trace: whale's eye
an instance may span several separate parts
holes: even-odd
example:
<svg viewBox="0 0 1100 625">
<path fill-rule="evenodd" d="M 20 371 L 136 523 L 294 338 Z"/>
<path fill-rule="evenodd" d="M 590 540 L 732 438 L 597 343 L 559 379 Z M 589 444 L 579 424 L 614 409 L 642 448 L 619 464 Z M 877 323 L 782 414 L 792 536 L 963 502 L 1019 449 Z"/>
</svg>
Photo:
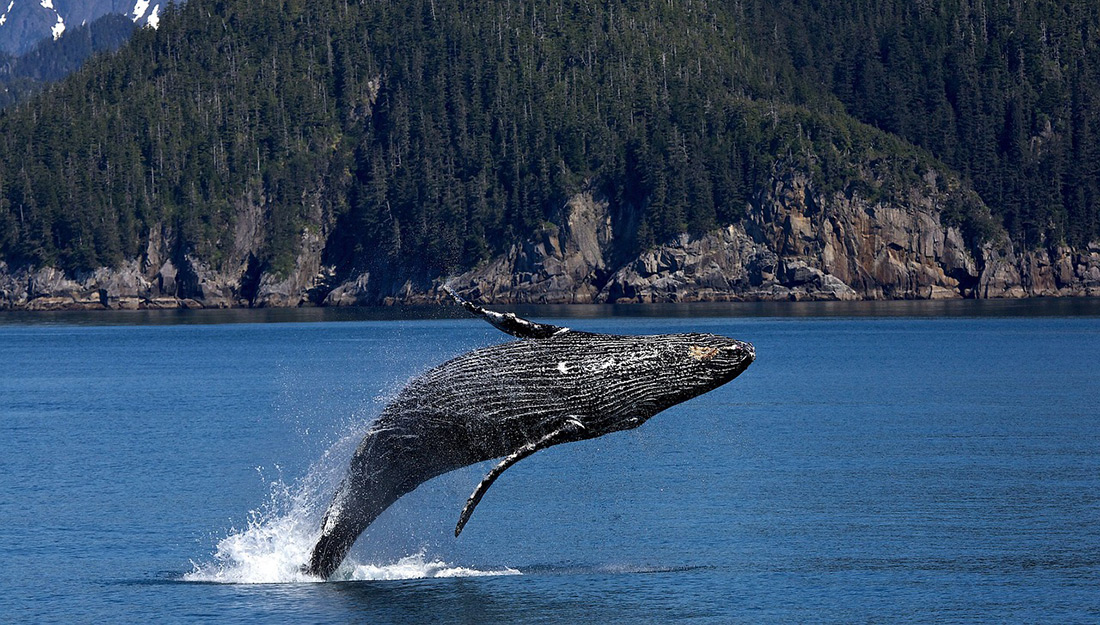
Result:
<svg viewBox="0 0 1100 625">
<path fill-rule="evenodd" d="M 716 347 L 708 347 L 693 345 L 689 347 L 688 353 L 691 357 L 701 361 L 706 361 L 711 359 L 716 356 L 720 348 Z"/>
</svg>

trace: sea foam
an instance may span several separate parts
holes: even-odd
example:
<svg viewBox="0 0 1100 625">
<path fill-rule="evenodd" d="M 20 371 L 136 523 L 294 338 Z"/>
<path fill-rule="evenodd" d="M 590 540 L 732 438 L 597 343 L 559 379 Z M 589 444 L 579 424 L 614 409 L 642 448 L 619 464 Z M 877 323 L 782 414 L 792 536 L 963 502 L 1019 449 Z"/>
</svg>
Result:
<svg viewBox="0 0 1100 625">
<path fill-rule="evenodd" d="M 218 541 L 211 560 L 192 563 L 193 570 L 182 576 L 182 581 L 235 584 L 267 584 L 320 582 L 324 580 L 304 572 L 301 567 L 307 562 L 320 531 L 319 520 L 337 480 L 334 475 L 342 475 L 345 468 L 342 459 L 349 442 L 361 438 L 361 433 L 353 433 L 327 451 L 297 484 L 290 486 L 279 479 L 271 483 L 269 499 L 261 509 L 250 512 L 246 528 L 231 530 Z M 505 575 L 520 575 L 518 570 L 507 567 L 484 569 L 453 565 L 420 551 L 389 562 L 379 563 L 357 562 L 353 556 L 348 558 L 331 577 L 332 581 L 388 580 Z"/>
</svg>

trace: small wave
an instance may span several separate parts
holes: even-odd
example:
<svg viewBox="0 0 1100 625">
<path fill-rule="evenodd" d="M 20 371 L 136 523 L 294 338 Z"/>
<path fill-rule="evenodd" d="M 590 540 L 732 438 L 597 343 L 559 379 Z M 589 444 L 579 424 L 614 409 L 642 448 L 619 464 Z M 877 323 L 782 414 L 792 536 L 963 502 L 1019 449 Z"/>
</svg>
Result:
<svg viewBox="0 0 1100 625">
<path fill-rule="evenodd" d="M 382 565 L 370 564 L 359 564 L 343 565 L 332 578 L 341 581 L 398 580 L 434 578 L 476 577 L 508 575 L 521 575 L 521 571 L 508 567 L 497 569 L 478 569 L 451 565 L 439 560 L 429 560 L 424 553 L 418 553 L 400 559 L 394 563 Z"/>
<path fill-rule="evenodd" d="M 182 581 L 190 582 L 241 584 L 319 583 L 325 580 L 306 574 L 300 570 L 302 560 L 285 554 L 273 553 L 265 556 L 229 560 L 208 565 L 195 565 L 195 569 L 182 577 Z M 441 560 L 427 558 L 425 553 L 417 553 L 388 564 L 362 564 L 346 561 L 333 576 L 330 581 L 374 581 L 521 575 L 519 570 L 508 567 L 493 569 L 482 569 L 451 565 Z"/>
<path fill-rule="evenodd" d="M 583 564 L 559 563 L 557 564 L 536 564 L 523 567 L 525 574 L 550 575 L 619 575 L 642 574 L 678 573 L 711 569 L 709 565 L 657 565 L 635 564 Z"/>
</svg>

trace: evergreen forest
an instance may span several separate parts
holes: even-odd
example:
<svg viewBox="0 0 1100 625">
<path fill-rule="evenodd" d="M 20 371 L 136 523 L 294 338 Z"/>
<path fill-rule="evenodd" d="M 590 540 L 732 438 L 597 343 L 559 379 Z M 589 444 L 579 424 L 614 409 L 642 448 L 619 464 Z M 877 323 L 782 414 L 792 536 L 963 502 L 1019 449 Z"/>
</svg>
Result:
<svg viewBox="0 0 1100 625">
<path fill-rule="evenodd" d="M 324 259 L 342 274 L 403 263 L 407 270 L 432 275 L 476 265 L 547 222 L 558 220 L 564 200 L 581 189 L 607 196 L 621 233 L 620 254 L 633 253 L 683 232 L 700 233 L 741 219 L 777 160 L 811 152 L 825 180 L 846 181 L 847 152 L 903 154 L 919 162 L 941 162 L 970 183 L 1019 246 L 1084 245 L 1100 236 L 1100 4 L 1078 0 L 860 0 L 637 0 L 598 2 L 587 0 L 190 0 L 163 9 L 159 29 L 141 28 L 116 52 L 95 56 L 66 80 L 0 112 L 0 259 L 12 266 L 54 266 L 78 272 L 140 256 L 154 227 L 171 230 L 179 253 L 193 253 L 217 265 L 243 205 L 261 205 L 267 218 L 260 262 L 267 272 L 288 272 L 304 229 L 331 229 Z M 964 208 L 952 214 L 972 238 L 984 236 L 979 221 Z"/>
</svg>

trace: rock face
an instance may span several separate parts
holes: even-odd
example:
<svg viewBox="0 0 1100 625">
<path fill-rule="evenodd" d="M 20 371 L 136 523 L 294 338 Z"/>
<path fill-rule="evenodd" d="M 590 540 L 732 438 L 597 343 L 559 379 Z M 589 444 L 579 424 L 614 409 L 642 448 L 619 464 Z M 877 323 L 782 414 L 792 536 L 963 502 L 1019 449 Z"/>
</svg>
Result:
<svg viewBox="0 0 1100 625">
<path fill-rule="evenodd" d="M 1059 247 L 1053 250 L 1033 250 L 1018 255 L 1010 242 L 1006 242 L 999 248 L 983 247 L 981 251 L 985 261 L 986 270 L 982 273 L 978 296 L 1016 298 L 1035 296 L 1100 296 L 1100 242 L 1094 242 L 1085 250 L 1076 250 L 1066 247 Z"/>
<path fill-rule="evenodd" d="M 646 251 L 609 272 L 608 245 L 614 241 L 606 204 L 588 195 L 575 198 L 568 208 L 568 228 L 543 230 L 534 240 L 514 246 L 508 253 L 485 266 L 449 280 L 458 291 L 482 301 L 528 303 L 807 300 L 994 298 L 1014 297 L 1100 295 L 1096 278 L 1100 271 L 1099 243 L 1084 251 L 1065 248 L 1019 254 L 1003 232 L 995 232 L 991 241 L 971 250 L 959 228 L 943 223 L 942 208 L 963 190 L 929 170 L 920 182 L 888 199 L 868 200 L 859 193 L 841 190 L 826 194 L 816 192 L 813 180 L 799 169 L 778 167 L 769 184 L 753 199 L 744 220 L 695 238 L 683 233 L 675 240 Z M 590 234 L 582 238 L 572 224 L 584 224 Z M 434 290 L 427 290 L 425 299 L 433 299 Z"/>
<path fill-rule="evenodd" d="M 261 198 L 254 203 L 249 197 L 238 206 L 231 242 L 220 266 L 213 266 L 194 254 L 173 250 L 175 236 L 168 228 L 152 228 L 142 259 L 126 261 L 116 268 L 101 268 L 84 275 L 70 276 L 54 268 L 12 270 L 0 261 L 0 309 L 50 310 L 145 309 L 257 307 L 290 307 L 310 304 L 318 289 L 330 276 L 321 259 L 327 234 L 325 230 L 304 229 L 293 268 L 285 276 L 263 271 L 256 258 L 264 237 L 264 213 Z M 326 223 L 320 207 L 314 206 L 316 223 Z"/>
<path fill-rule="evenodd" d="M 560 226 L 546 225 L 531 240 L 513 245 L 508 252 L 485 265 L 450 279 L 450 285 L 481 301 L 507 301 L 529 303 L 591 303 L 600 300 L 600 287 L 609 271 L 607 259 L 612 245 L 611 221 L 606 200 L 595 198 L 591 193 L 582 193 L 572 198 L 564 208 Z"/>
<path fill-rule="evenodd" d="M 755 241 L 740 226 L 731 226 L 696 239 L 682 234 L 675 242 L 646 252 L 616 272 L 600 294 L 598 302 L 676 302 L 799 299 L 859 299 L 858 294 L 846 284 L 799 259 L 781 259 L 771 248 Z"/>
<path fill-rule="evenodd" d="M 812 179 L 797 169 L 777 169 L 770 184 L 752 202 L 744 221 L 695 237 L 683 233 L 675 240 L 644 252 L 618 267 L 608 270 L 609 246 L 614 240 L 606 203 L 586 194 L 569 203 L 563 229 L 545 228 L 534 240 L 519 244 L 487 265 L 450 279 L 448 283 L 466 295 L 486 302 L 543 303 L 599 302 L 603 303 L 723 301 L 987 298 L 1100 295 L 1095 275 L 1100 273 L 1099 244 L 1082 251 L 1063 248 L 1019 254 L 1002 231 L 976 249 L 969 248 L 960 229 L 943 223 L 940 209 L 962 191 L 942 182 L 935 172 L 927 172 L 922 181 L 891 200 L 868 201 L 858 193 L 839 191 L 826 195 L 815 192 Z M 409 299 L 419 302 L 439 298 L 435 286 Z"/>
<path fill-rule="evenodd" d="M 802 300 L 1001 298 L 1040 296 L 1100 296 L 1100 241 L 1085 249 L 1017 250 L 1002 231 L 994 231 L 984 243 L 969 245 L 959 228 L 945 223 L 942 208 L 965 191 L 931 171 L 905 189 L 875 194 L 843 189 L 824 193 L 802 168 L 777 166 L 770 179 L 750 202 L 741 221 L 698 236 L 681 235 L 674 240 L 631 256 L 615 249 L 630 236 L 615 236 L 608 202 L 591 191 L 578 194 L 567 203 L 555 221 L 487 263 L 459 275 L 414 280 L 394 271 L 364 272 L 334 284 L 334 269 L 321 263 L 329 233 L 322 208 L 313 205 L 313 222 L 323 226 L 303 230 L 293 269 L 279 275 L 264 271 L 256 257 L 265 236 L 264 198 L 242 200 L 222 263 L 215 267 L 193 253 L 173 249 L 174 234 L 166 228 L 153 228 L 143 258 L 73 277 L 51 268 L 12 269 L 0 262 L 0 309 L 105 309 L 323 305 L 330 306 L 432 303 L 446 297 L 441 288 L 445 282 L 476 301 L 502 303 L 589 303 Z"/>
<path fill-rule="evenodd" d="M 616 272 L 600 294 L 601 301 L 616 302 L 770 300 L 831 300 L 964 297 L 977 295 L 972 289 L 979 279 L 978 263 L 967 249 L 958 230 L 941 223 L 937 206 L 945 200 L 945 193 L 935 187 L 934 176 L 900 202 L 868 202 L 859 195 L 837 191 L 827 196 L 815 193 L 812 181 L 799 170 L 778 170 L 769 185 L 753 201 L 745 221 L 694 239 L 682 234 L 678 240 L 646 252 Z"/>
</svg>

